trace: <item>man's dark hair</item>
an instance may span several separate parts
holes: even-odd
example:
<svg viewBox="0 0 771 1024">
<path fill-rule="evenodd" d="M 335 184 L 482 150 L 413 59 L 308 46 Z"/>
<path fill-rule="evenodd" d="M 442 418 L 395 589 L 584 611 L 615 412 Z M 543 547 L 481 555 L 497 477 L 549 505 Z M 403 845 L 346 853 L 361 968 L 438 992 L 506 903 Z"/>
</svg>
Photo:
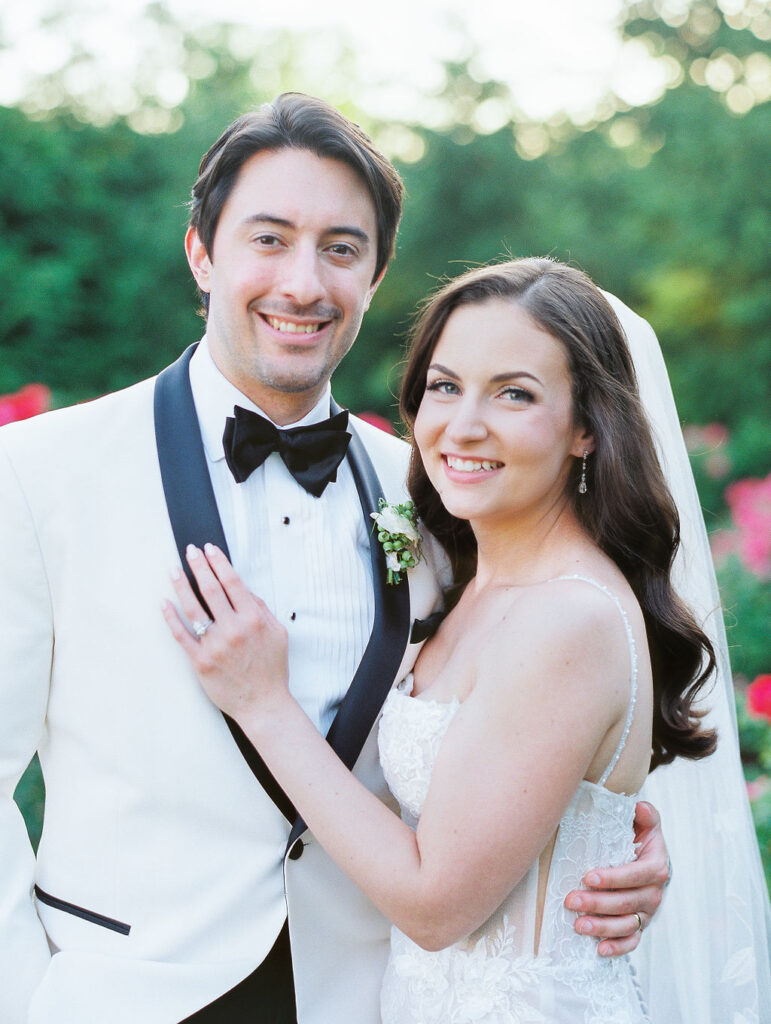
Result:
<svg viewBox="0 0 771 1024">
<path fill-rule="evenodd" d="M 214 238 L 221 212 L 245 162 L 258 152 L 294 148 L 311 152 L 318 156 L 338 160 L 353 169 L 366 186 L 374 204 L 378 230 L 376 266 L 373 281 L 384 270 L 393 254 L 397 229 L 401 213 L 403 186 L 399 175 L 389 160 L 378 151 L 364 131 L 323 100 L 300 93 L 283 93 L 272 102 L 242 116 L 227 128 L 203 157 L 192 192 L 190 220 L 211 259 Z"/>
</svg>

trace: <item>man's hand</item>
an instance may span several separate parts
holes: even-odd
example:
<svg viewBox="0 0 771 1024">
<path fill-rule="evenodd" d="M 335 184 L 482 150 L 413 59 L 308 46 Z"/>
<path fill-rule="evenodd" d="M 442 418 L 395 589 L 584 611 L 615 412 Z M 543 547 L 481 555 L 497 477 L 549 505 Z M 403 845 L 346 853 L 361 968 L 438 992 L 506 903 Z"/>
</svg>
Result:
<svg viewBox="0 0 771 1024">
<path fill-rule="evenodd" d="M 597 948 L 601 956 L 617 956 L 633 951 L 639 944 L 642 932 L 654 915 L 662 900 L 663 890 L 669 879 L 668 857 L 658 813 L 650 803 L 641 802 L 636 805 L 635 825 L 635 838 L 639 845 L 637 859 L 627 865 L 591 871 L 582 879 L 588 890 L 573 890 L 565 899 L 566 909 L 580 912 L 574 926 L 577 933 L 603 937 Z"/>
</svg>

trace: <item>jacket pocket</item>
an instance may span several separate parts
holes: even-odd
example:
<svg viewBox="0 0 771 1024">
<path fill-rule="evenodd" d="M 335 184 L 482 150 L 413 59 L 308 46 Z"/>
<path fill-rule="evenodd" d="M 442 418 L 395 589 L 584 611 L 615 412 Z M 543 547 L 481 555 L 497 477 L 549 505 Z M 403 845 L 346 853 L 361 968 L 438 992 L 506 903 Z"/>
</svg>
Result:
<svg viewBox="0 0 771 1024">
<path fill-rule="evenodd" d="M 123 935 L 129 935 L 131 926 L 124 923 L 81 907 L 48 894 L 37 885 L 33 888 L 37 899 L 49 907 L 65 912 L 89 922 L 119 933 Z"/>
</svg>

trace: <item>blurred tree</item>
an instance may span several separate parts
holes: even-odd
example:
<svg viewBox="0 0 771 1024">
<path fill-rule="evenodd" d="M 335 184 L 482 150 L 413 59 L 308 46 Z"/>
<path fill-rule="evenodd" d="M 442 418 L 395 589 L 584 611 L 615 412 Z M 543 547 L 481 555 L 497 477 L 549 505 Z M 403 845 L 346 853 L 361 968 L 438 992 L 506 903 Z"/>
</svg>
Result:
<svg viewBox="0 0 771 1024">
<path fill-rule="evenodd" d="M 539 126 L 520 120 L 506 86 L 476 78 L 467 62 L 447 65 L 445 90 L 435 99 L 445 112 L 446 130 L 368 123 L 348 102 L 345 109 L 395 152 L 412 151 L 402 166 L 408 193 L 397 257 L 374 301 L 358 343 L 337 374 L 337 392 L 343 402 L 391 415 L 401 340 L 415 304 L 439 278 L 503 253 L 553 255 L 576 262 L 651 319 L 660 334 L 684 418 L 692 422 L 724 421 L 731 429 L 734 475 L 768 471 L 768 365 L 771 358 L 771 300 L 768 293 L 771 223 L 768 173 L 771 106 L 765 101 L 763 17 L 755 0 L 646 1 L 628 4 L 621 31 L 644 39 L 660 60 L 677 61 L 682 73 L 656 105 L 620 110 L 584 131 L 559 122 Z M 181 250 L 187 196 L 203 151 L 234 116 L 292 83 L 303 43 L 288 35 L 239 32 L 227 24 L 189 33 L 156 4 L 149 12 L 167 48 L 173 49 L 187 86 L 177 107 L 164 106 L 152 67 L 145 68 L 135 108 L 124 116 L 101 114 L 101 129 L 87 122 L 98 98 L 66 93 L 66 67 L 27 101 L 29 115 L 0 107 L 7 156 L 0 169 L 0 263 L 11 281 L 0 331 L 0 391 L 12 391 L 31 379 L 50 384 L 59 403 L 118 388 L 160 368 L 201 331 L 194 291 Z M 751 88 L 757 101 L 741 117 L 727 102 L 735 85 Z M 47 110 L 45 97 L 59 97 Z"/>
<path fill-rule="evenodd" d="M 653 53 L 680 66 L 679 84 L 658 105 L 629 113 L 640 140 L 652 139 L 657 149 L 646 171 L 644 211 L 655 264 L 645 261 L 631 281 L 636 306 L 657 326 L 664 346 L 682 415 L 695 422 L 721 421 L 731 428 L 730 456 L 734 478 L 767 471 L 771 463 L 771 296 L 768 285 L 771 269 L 771 182 L 767 171 L 771 149 L 771 8 L 761 0 L 642 0 L 625 4 L 622 29 L 625 35 L 643 39 Z"/>
</svg>

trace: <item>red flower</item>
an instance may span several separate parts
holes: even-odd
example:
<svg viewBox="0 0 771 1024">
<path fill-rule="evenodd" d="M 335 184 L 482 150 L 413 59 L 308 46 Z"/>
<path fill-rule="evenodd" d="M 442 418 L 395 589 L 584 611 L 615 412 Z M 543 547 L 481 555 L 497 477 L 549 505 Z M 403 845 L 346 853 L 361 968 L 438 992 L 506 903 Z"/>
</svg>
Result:
<svg viewBox="0 0 771 1024">
<path fill-rule="evenodd" d="M 34 383 L 24 387 L 14 394 L 0 396 L 0 426 L 16 421 L 32 417 L 47 410 L 50 404 L 50 391 L 45 385 Z"/>
<path fill-rule="evenodd" d="M 765 717 L 771 722 L 771 674 L 764 674 L 757 677 L 749 686 L 747 690 L 747 703 L 751 712 L 758 716 Z"/>
<path fill-rule="evenodd" d="M 382 430 L 387 433 L 394 435 L 396 432 L 392 424 L 386 419 L 377 413 L 366 411 L 357 414 L 359 418 L 372 425 Z"/>
</svg>

